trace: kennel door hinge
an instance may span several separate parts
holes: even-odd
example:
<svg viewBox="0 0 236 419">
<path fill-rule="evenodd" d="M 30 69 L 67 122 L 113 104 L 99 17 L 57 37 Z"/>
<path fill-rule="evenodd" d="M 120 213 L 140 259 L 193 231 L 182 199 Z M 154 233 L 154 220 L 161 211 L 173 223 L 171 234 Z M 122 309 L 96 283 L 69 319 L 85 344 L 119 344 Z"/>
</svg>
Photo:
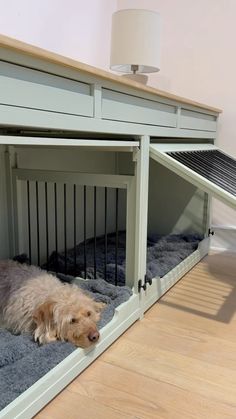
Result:
<svg viewBox="0 0 236 419">
<path fill-rule="evenodd" d="M 147 277 L 147 276 L 146 274 L 144 278 L 144 282 L 142 285 L 142 281 L 141 278 L 138 282 L 138 290 L 140 293 L 142 288 L 145 292 L 147 288 L 147 284 L 152 285 L 152 279 Z"/>
<path fill-rule="evenodd" d="M 214 231 L 209 228 L 208 231 L 208 236 L 212 235 L 213 236 L 215 234 Z"/>
</svg>

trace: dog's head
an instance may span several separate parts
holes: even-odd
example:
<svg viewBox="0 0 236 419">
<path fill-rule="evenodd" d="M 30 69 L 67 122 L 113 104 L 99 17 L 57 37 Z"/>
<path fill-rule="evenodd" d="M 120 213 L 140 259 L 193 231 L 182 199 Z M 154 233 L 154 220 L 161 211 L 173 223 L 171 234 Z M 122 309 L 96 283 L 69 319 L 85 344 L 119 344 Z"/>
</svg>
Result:
<svg viewBox="0 0 236 419">
<path fill-rule="evenodd" d="M 104 309 L 105 304 L 96 302 L 86 296 L 85 296 L 77 302 L 76 301 L 72 303 L 63 301 L 57 302 L 51 301 L 47 301 L 40 305 L 35 311 L 33 317 L 37 327 L 35 331 L 35 339 L 42 343 L 46 343 L 57 339 L 70 342 L 80 347 L 85 348 L 95 344 L 98 340 L 100 335 L 96 325 L 100 318 L 101 311 Z"/>
</svg>

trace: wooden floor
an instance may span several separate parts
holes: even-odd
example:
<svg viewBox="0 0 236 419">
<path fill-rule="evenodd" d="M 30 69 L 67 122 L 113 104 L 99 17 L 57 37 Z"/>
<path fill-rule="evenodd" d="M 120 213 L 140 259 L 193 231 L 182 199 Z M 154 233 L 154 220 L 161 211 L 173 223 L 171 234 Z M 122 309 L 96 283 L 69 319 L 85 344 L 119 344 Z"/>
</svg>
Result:
<svg viewBox="0 0 236 419">
<path fill-rule="evenodd" d="M 209 256 L 200 263 L 147 312 L 144 319 L 136 323 L 84 372 L 43 410 L 35 417 L 38 419 L 71 419 L 160 418 L 177 419 L 206 418 L 211 419 L 236 418 L 236 255 L 224 253 Z"/>
</svg>

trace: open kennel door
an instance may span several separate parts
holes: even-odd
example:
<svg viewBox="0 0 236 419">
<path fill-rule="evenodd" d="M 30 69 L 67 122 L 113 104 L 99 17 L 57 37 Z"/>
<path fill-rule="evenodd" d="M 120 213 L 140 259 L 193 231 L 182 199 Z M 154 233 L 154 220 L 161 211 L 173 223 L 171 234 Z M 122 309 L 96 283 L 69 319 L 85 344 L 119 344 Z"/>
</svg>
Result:
<svg viewBox="0 0 236 419">
<path fill-rule="evenodd" d="M 209 196 L 214 196 L 233 208 L 236 208 L 236 161 L 222 152 L 216 147 L 210 144 L 203 144 L 151 143 L 149 147 L 150 153 L 148 216 L 148 232 L 161 237 L 158 246 L 149 247 L 154 254 L 156 248 L 165 244 L 163 256 L 165 266 L 169 264 L 169 255 L 178 262 L 166 268 L 165 274 L 159 272 L 160 260 L 157 260 L 157 272 L 152 279 L 152 286 L 147 286 L 143 292 L 142 307 L 144 312 L 209 252 L 210 241 L 209 234 L 210 215 Z M 186 243 L 191 249 L 188 255 L 181 253 Z M 191 244 L 192 237 L 199 239 L 197 246 Z M 181 257 L 177 260 L 176 250 L 180 251 Z M 167 245 L 162 242 L 162 237 L 167 237 Z"/>
<path fill-rule="evenodd" d="M 209 144 L 161 144 L 150 144 L 150 157 L 166 167 L 170 170 L 205 192 L 221 201 L 234 209 L 236 208 L 236 160 L 213 145 Z"/>
</svg>

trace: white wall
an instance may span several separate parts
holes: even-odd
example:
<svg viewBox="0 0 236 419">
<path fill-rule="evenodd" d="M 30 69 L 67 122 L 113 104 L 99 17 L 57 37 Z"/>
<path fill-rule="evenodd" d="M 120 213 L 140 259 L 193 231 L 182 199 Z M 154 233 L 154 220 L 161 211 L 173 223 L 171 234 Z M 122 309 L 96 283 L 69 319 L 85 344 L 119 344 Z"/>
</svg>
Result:
<svg viewBox="0 0 236 419">
<path fill-rule="evenodd" d="M 22 0 L 0 0 L 0 31 L 1 33 L 55 52 L 64 55 L 77 59 L 88 64 L 104 68 L 109 68 L 110 35 L 111 29 L 111 15 L 116 9 L 116 0 Z"/>
<path fill-rule="evenodd" d="M 220 118 L 219 135 L 217 145 L 236 158 L 236 84 L 235 80 L 236 70 L 236 57 L 235 50 L 236 28 L 235 22 L 236 12 L 236 0 L 180 0 L 176 1 L 170 0 L 117 0 L 118 9 L 135 8 L 151 9 L 160 12 L 162 21 L 162 37 L 161 42 L 162 48 L 160 72 L 150 76 L 149 83 L 154 87 L 169 91 L 185 97 L 223 109 L 223 113 Z M 230 225 L 236 227 L 236 211 L 231 210 L 218 202 L 214 202 L 213 211 L 213 223 L 220 225 Z"/>
</svg>

